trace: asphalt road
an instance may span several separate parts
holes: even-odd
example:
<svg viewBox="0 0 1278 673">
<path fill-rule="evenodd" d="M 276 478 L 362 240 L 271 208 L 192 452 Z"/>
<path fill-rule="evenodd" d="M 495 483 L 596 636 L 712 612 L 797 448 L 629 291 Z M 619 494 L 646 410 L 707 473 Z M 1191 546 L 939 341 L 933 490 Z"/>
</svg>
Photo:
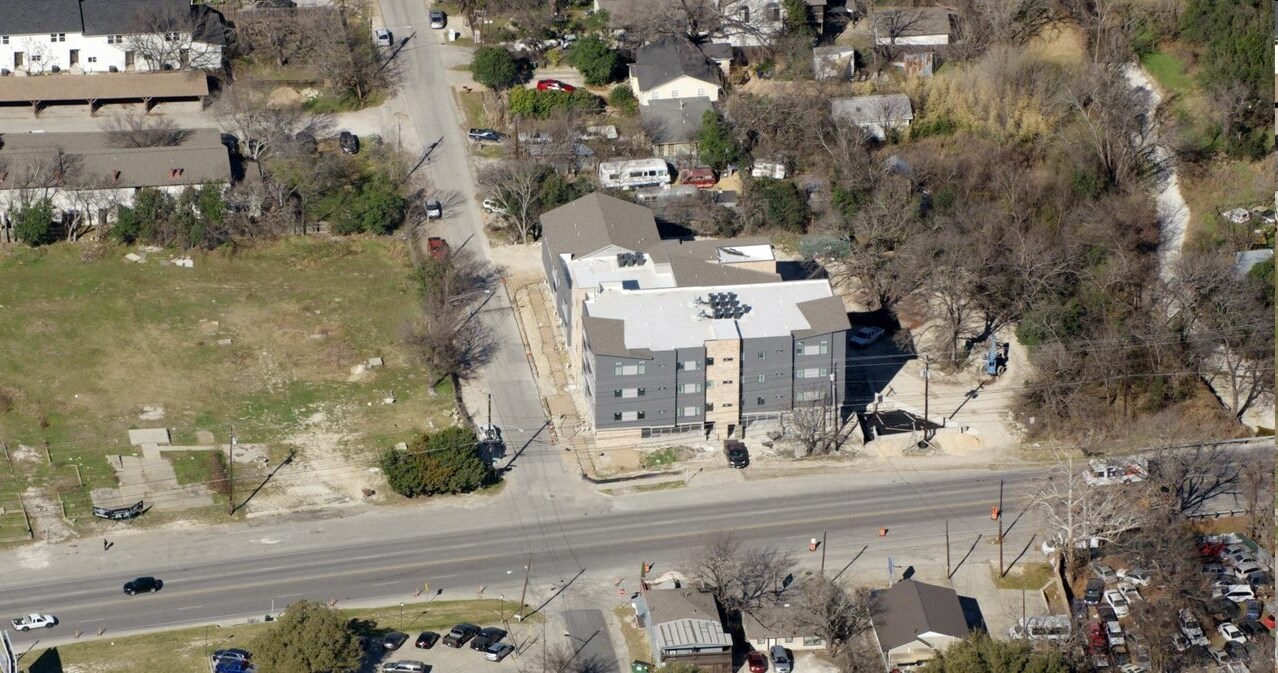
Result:
<svg viewBox="0 0 1278 673">
<path fill-rule="evenodd" d="M 474 596 L 477 586 L 487 586 L 487 595 L 517 596 L 528 559 L 532 559 L 530 605 L 535 607 L 562 586 L 611 585 L 614 577 L 633 577 L 640 561 L 655 562 L 658 574 L 677 565 L 713 533 L 731 530 L 744 541 L 793 551 L 800 562 L 813 567 L 821 555 L 807 553 L 807 540 L 828 530 L 827 566 L 831 573 L 857 558 L 850 573 L 883 572 L 881 563 L 869 559 L 893 554 L 898 565 L 936 562 L 946 518 L 955 539 L 956 560 L 978 532 L 990 537 L 989 505 L 997 497 L 998 477 L 984 472 L 911 473 L 908 480 L 877 475 L 762 480 L 751 485 L 752 499 L 740 500 L 740 484 L 704 484 L 701 488 L 633 495 L 618 499 L 576 498 L 548 504 L 506 493 L 477 505 L 455 503 L 413 510 L 380 511 L 339 519 L 316 520 L 303 517 L 249 526 L 221 526 L 180 534 L 146 531 L 118 539 L 117 547 L 104 553 L 96 540 L 44 550 L 36 561 L 30 549 L 0 553 L 0 615 L 50 611 L 63 621 L 54 631 L 17 635 L 15 643 L 66 638 L 77 630 L 91 634 L 104 627 L 110 634 L 264 614 L 299 599 L 379 604 L 408 600 L 426 580 L 442 599 Z M 124 596 L 123 581 L 144 574 L 162 578 L 165 589 L 154 595 Z M 1006 473 L 1009 516 L 1015 511 L 1018 495 L 1033 485 L 1033 471 Z M 1009 536 L 1009 546 L 1026 545 L 1035 527 L 1024 523 Z M 878 528 L 890 527 L 887 538 L 877 537 Z"/>
<path fill-rule="evenodd" d="M 618 673 L 618 663 L 603 612 L 598 609 L 569 609 L 564 611 L 564 632 L 567 637 L 566 646 L 572 648 L 576 658 L 581 664 L 581 670 L 587 670 L 596 673 Z"/>
</svg>

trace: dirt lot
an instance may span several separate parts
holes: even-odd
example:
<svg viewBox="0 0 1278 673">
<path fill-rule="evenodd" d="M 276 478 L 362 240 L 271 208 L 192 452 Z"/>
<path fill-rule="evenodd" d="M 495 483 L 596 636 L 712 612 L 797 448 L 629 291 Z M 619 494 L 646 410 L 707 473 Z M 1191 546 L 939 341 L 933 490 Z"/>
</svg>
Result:
<svg viewBox="0 0 1278 673">
<path fill-rule="evenodd" d="M 5 493 L 32 486 L 46 494 L 70 495 L 116 484 L 106 454 L 133 455 L 125 430 L 138 427 L 170 427 L 175 445 L 227 443 L 232 424 L 241 445 L 276 465 L 294 449 L 298 458 L 278 480 L 325 491 L 281 499 L 288 489 L 265 489 L 251 507 L 279 507 L 316 498 L 360 497 L 368 452 L 407 440 L 424 425 L 447 423 L 452 402 L 449 390 L 428 391 L 430 383 L 400 342 L 402 324 L 415 308 L 404 249 L 398 241 L 295 239 L 253 248 L 193 254 L 191 268 L 169 264 L 171 253 L 93 244 L 61 244 L 40 249 L 12 248 L 0 253 L 0 439 L 8 445 L 12 465 Z M 125 261 L 126 253 L 145 257 L 141 263 Z M 383 366 L 368 368 L 369 358 L 382 358 Z"/>
</svg>

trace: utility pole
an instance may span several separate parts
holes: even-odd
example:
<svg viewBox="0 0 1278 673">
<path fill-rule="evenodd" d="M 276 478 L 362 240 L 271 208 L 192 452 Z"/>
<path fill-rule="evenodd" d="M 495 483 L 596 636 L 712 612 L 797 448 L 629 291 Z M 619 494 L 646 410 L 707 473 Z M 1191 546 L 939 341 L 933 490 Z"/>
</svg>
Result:
<svg viewBox="0 0 1278 673">
<path fill-rule="evenodd" d="M 930 432 L 928 419 L 929 415 L 929 405 L 930 397 L 929 393 L 930 373 L 930 356 L 925 356 L 924 382 L 925 386 L 925 394 L 923 426 L 923 440 L 927 442 L 930 438 Z"/>
<path fill-rule="evenodd" d="M 532 556 L 530 553 L 526 567 L 526 571 L 518 607 L 519 615 L 518 619 L 522 620 L 527 587 L 528 585 L 531 567 Z"/>
<path fill-rule="evenodd" d="M 1004 542 L 1003 519 L 1002 515 L 1003 507 L 1003 502 L 1004 480 L 1000 478 L 999 506 L 998 507 L 997 517 L 999 528 L 998 536 L 999 550 L 999 563 L 1000 577 L 1004 572 Z"/>
<path fill-rule="evenodd" d="M 948 520 L 946 520 L 945 523 L 946 558 L 947 580 L 952 577 L 951 562 L 951 555 L 949 531 Z"/>
<path fill-rule="evenodd" d="M 227 472 L 228 494 L 228 503 L 227 510 L 228 516 L 233 516 L 235 511 L 234 496 L 234 482 L 233 478 L 234 452 L 237 442 L 233 427 L 231 428 L 230 443 L 228 450 Z"/>
<path fill-rule="evenodd" d="M 826 561 L 826 547 L 828 531 L 823 531 L 821 547 L 822 556 L 821 559 L 820 575 L 824 580 L 825 576 L 824 572 Z"/>
</svg>

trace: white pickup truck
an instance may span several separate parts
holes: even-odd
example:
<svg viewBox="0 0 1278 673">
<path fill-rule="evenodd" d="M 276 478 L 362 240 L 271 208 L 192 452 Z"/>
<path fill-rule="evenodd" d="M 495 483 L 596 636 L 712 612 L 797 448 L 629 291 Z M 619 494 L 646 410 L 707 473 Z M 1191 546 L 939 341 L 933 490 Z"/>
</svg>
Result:
<svg viewBox="0 0 1278 673">
<path fill-rule="evenodd" d="M 30 630 L 36 628 L 53 628 L 57 623 L 57 619 L 51 615 L 33 613 L 24 616 L 12 619 L 12 624 L 14 629 L 21 632 Z"/>
</svg>

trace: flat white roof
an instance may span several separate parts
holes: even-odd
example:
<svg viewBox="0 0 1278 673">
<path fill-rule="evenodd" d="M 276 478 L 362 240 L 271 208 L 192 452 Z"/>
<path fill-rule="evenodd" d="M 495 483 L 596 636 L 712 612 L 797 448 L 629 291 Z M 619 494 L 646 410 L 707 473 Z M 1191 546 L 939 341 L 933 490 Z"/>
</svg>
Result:
<svg viewBox="0 0 1278 673">
<path fill-rule="evenodd" d="M 630 289 L 672 288 L 676 286 L 675 278 L 669 264 L 655 264 L 650 256 L 645 254 L 643 264 L 621 267 L 615 255 L 568 260 L 567 265 L 576 286 L 593 290 L 610 283 L 624 283 L 634 285 Z"/>
<path fill-rule="evenodd" d="M 629 290 L 607 289 L 585 302 L 587 316 L 621 320 L 624 324 L 624 341 L 627 348 L 643 348 L 658 351 L 702 346 L 705 341 L 720 339 L 743 339 L 791 335 L 793 331 L 811 328 L 798 307 L 800 303 L 834 296 L 827 280 L 813 280 L 727 286 Z M 739 319 L 713 319 L 710 307 L 696 301 L 705 298 L 711 293 L 735 293 L 738 303 L 751 308 Z"/>
<path fill-rule="evenodd" d="M 732 263 L 762 261 L 775 261 L 773 247 L 769 244 L 737 246 L 725 245 L 717 248 L 717 260 L 722 263 Z"/>
</svg>

